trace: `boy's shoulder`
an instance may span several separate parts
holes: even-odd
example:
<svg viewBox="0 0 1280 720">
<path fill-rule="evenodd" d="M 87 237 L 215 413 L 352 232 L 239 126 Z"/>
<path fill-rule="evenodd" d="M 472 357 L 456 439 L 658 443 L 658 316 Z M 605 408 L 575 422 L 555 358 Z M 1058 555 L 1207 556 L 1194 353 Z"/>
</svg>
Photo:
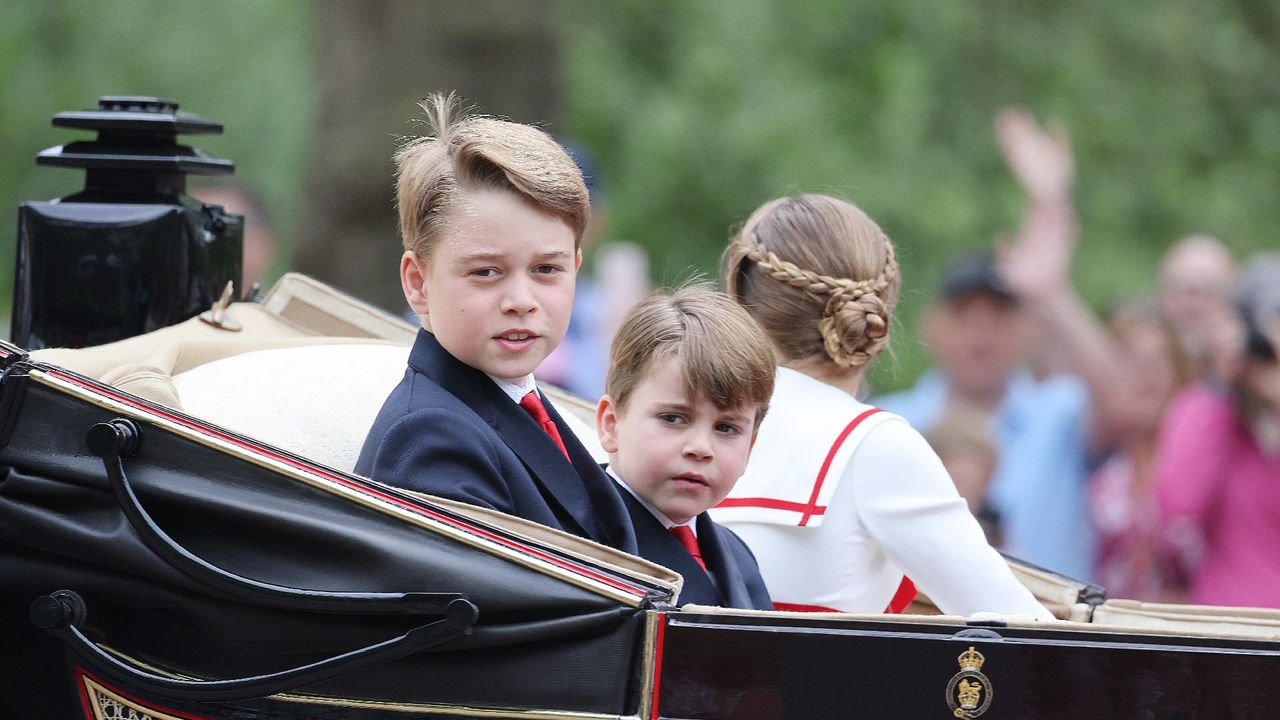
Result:
<svg viewBox="0 0 1280 720">
<path fill-rule="evenodd" d="M 403 420 L 427 422 L 438 422 L 458 427 L 460 432 L 476 432 L 493 431 L 476 407 L 427 376 L 411 369 L 399 385 L 386 397 L 380 419 L 391 421 Z"/>
<path fill-rule="evenodd" d="M 488 400 L 477 402 L 475 398 L 486 398 L 482 382 L 493 383 L 480 373 L 466 373 L 466 367 L 449 357 L 429 333 L 421 332 L 410 354 L 404 376 L 386 397 L 367 434 L 356 469 L 366 475 L 382 468 L 373 467 L 394 460 L 412 463 L 413 458 L 445 445 L 456 451 L 467 449 L 486 454 L 500 451 L 501 440 L 486 414 L 485 408 Z"/>
<path fill-rule="evenodd" d="M 431 448 L 451 448 L 452 452 L 467 451 L 488 454 L 496 450 L 500 440 L 494 428 L 472 407 L 427 376 L 411 369 L 388 396 L 367 433 L 355 471 L 368 475 L 375 471 L 375 464 L 410 462 L 413 457 L 431 452 Z"/>
<path fill-rule="evenodd" d="M 430 332 L 420 331 L 409 354 L 405 376 L 388 397 L 385 407 L 397 406 L 406 413 L 434 408 L 457 411 L 464 417 L 480 419 L 492 414 L 491 409 L 494 404 L 506 398 L 489 377 L 453 357 Z"/>
</svg>

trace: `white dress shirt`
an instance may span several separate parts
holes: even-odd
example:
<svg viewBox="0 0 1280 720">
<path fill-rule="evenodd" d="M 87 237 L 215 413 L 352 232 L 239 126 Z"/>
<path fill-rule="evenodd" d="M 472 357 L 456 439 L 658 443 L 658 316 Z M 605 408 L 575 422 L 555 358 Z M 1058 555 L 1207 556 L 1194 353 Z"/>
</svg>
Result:
<svg viewBox="0 0 1280 720">
<path fill-rule="evenodd" d="M 519 383 L 516 383 L 485 373 L 505 394 L 518 404 L 530 392 L 534 392 L 537 388 L 534 374 L 530 374 L 521 379 Z"/>
</svg>

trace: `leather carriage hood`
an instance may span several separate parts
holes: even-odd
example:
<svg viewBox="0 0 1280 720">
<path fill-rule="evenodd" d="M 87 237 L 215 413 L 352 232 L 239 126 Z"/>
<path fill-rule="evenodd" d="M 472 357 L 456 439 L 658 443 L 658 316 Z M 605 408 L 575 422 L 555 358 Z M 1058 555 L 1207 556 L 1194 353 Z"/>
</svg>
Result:
<svg viewBox="0 0 1280 720">
<path fill-rule="evenodd" d="M 412 494 L 331 469 L 53 366 L 19 360 L 10 366 L 0 387 L 0 428 L 0 561 L 6 568 L 5 602 L 24 602 L 59 589 L 74 590 L 86 600 L 85 635 L 144 663 L 184 675 L 216 677 L 248 675 L 378 642 L 425 622 L 411 611 L 379 612 L 360 607 L 319 608 L 277 597 L 263 602 L 210 583 L 201 573 L 158 552 L 126 518 L 101 458 L 86 450 L 86 433 L 99 424 L 127 421 L 141 434 L 134 453 L 118 461 L 142 509 L 177 547 L 229 575 L 306 593 L 458 595 L 480 611 L 471 634 L 436 650 L 414 654 L 374 671 L 358 672 L 316 685 L 326 693 L 410 701 L 420 695 L 412 678 L 437 677 L 442 688 L 432 696 L 463 705 L 483 699 L 508 705 L 586 710 L 626 706 L 631 673 L 608 664 L 632 661 L 648 609 L 672 602 L 679 592 L 680 576 L 662 567 L 584 540 L 495 513 Z M 528 682 L 543 669 L 593 666 L 568 692 Z M 509 677 L 496 697 L 491 682 Z M 494 648 L 506 659 L 494 664 Z"/>
</svg>

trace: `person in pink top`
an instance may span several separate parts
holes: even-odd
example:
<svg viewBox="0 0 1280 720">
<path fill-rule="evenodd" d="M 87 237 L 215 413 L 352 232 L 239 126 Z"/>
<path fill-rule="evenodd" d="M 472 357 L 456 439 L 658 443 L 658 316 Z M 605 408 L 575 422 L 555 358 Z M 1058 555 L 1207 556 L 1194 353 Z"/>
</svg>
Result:
<svg viewBox="0 0 1280 720">
<path fill-rule="evenodd" d="M 1134 301 L 1111 310 L 1108 324 L 1118 347 L 1118 369 L 1124 379 L 1117 394 L 1125 411 L 1112 426 L 1117 449 L 1091 474 L 1088 491 L 1090 515 L 1097 539 L 1093 579 L 1106 588 L 1108 597 L 1164 602 L 1182 602 L 1185 596 L 1187 551 L 1178 534 L 1169 535 L 1160 515 L 1153 479 L 1157 444 L 1165 412 L 1174 396 L 1193 379 L 1196 365 L 1183 350 L 1174 327 L 1163 318 L 1154 301 Z"/>
<path fill-rule="evenodd" d="M 1236 294 L 1238 319 L 1218 325 L 1229 330 L 1220 341 L 1235 349 L 1223 386 L 1198 384 L 1181 393 L 1169 408 L 1157 453 L 1156 479 L 1160 510 L 1171 532 L 1180 532 L 1199 539 L 1204 547 L 1192 578 L 1189 603 L 1280 608 L 1280 363 L 1276 360 L 1280 341 L 1280 253 L 1254 257 L 1240 273 Z"/>
</svg>

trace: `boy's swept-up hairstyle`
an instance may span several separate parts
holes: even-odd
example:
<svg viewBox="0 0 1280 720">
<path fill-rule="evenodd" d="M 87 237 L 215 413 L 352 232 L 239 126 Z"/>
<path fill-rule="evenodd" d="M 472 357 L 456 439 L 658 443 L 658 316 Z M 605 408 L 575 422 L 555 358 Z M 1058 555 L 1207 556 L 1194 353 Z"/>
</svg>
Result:
<svg viewBox="0 0 1280 720">
<path fill-rule="evenodd" d="M 829 195 L 809 194 L 771 200 L 755 211 L 731 241 L 722 258 L 726 291 L 758 321 L 785 361 L 824 356 L 841 367 L 862 367 L 887 347 L 891 317 L 900 292 L 900 277 L 892 243 L 875 222 L 852 203 Z"/>
<path fill-rule="evenodd" d="M 443 231 L 457 217 L 454 210 L 465 204 L 468 193 L 493 189 L 512 193 L 543 211 L 561 217 L 574 231 L 576 245 L 580 242 L 590 216 L 589 195 L 578 167 L 563 147 L 537 127 L 494 118 L 461 113 L 456 95 L 434 94 L 418 104 L 427 115 L 428 135 L 406 141 L 395 153 L 397 206 L 403 247 L 426 260 Z"/>
<path fill-rule="evenodd" d="M 606 381 L 606 391 L 618 408 L 623 409 L 632 393 L 657 361 L 673 356 L 678 357 L 683 373 L 686 398 L 706 398 L 721 410 L 753 406 L 757 408 L 756 428 L 764 417 L 774 386 L 775 362 L 772 352 L 762 340 L 760 328 L 744 309 L 727 296 L 702 283 L 684 285 L 669 293 L 656 293 L 633 307 L 624 319 L 612 342 L 610 369 Z"/>
</svg>

